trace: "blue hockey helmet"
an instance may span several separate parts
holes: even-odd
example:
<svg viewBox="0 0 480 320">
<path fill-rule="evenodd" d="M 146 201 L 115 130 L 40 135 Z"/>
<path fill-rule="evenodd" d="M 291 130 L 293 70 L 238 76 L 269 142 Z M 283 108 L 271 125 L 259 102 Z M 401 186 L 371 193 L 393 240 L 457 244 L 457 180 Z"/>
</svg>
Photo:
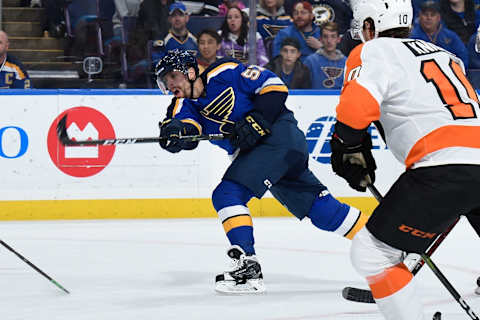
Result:
<svg viewBox="0 0 480 320">
<path fill-rule="evenodd" d="M 195 71 L 195 75 L 198 76 L 199 72 L 197 61 L 194 55 L 188 51 L 175 49 L 168 52 L 156 65 L 155 72 L 157 84 L 162 91 L 166 91 L 165 86 L 163 82 L 163 77 L 168 73 L 172 71 L 177 71 L 182 73 L 188 77 L 188 72 L 189 68 L 193 67 Z"/>
</svg>

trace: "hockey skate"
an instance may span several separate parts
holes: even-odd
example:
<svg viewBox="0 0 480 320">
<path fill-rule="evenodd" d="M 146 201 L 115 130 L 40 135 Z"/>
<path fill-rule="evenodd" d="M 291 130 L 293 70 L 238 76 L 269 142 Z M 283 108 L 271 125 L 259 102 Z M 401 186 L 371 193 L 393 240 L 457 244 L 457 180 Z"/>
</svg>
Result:
<svg viewBox="0 0 480 320">
<path fill-rule="evenodd" d="M 238 246 L 234 245 L 227 251 L 227 255 L 232 259 L 232 269 L 216 276 L 215 282 L 215 290 L 220 293 L 227 294 L 256 294 L 263 293 L 265 290 L 261 268 L 256 256 L 247 256 L 243 250 Z"/>
</svg>

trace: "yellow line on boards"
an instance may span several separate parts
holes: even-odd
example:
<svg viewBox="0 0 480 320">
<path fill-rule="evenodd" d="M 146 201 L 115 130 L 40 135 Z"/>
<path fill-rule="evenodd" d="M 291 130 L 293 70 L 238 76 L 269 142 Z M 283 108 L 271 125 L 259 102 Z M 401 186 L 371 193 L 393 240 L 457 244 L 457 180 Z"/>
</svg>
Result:
<svg viewBox="0 0 480 320">
<path fill-rule="evenodd" d="M 163 218 L 202 218 L 209 217 L 213 218 L 217 216 L 210 199 L 196 199 L 125 199 L 93 200 L 42 200 L 20 201 L 0 201 L 0 220 L 60 220 L 83 219 L 140 219 Z M 292 216 L 289 212 L 274 199 L 270 198 L 251 200 L 248 205 L 253 217 L 269 217 Z M 364 212 L 370 214 L 377 204 L 376 199 L 369 197 L 338 198 L 341 201 L 358 208 Z"/>
</svg>

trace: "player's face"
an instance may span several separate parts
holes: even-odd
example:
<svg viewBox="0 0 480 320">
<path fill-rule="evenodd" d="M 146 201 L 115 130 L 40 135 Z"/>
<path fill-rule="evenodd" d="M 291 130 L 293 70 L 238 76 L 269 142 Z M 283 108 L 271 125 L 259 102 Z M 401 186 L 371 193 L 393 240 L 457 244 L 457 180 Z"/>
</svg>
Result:
<svg viewBox="0 0 480 320">
<path fill-rule="evenodd" d="M 323 45 L 324 50 L 328 53 L 335 51 L 340 40 L 340 38 L 338 34 L 338 32 L 334 31 L 326 30 L 322 30 L 322 35 L 320 39 Z"/>
<path fill-rule="evenodd" d="M 292 67 L 300 56 L 301 54 L 299 50 L 296 47 L 288 45 L 284 45 L 286 46 L 283 46 L 280 52 L 280 54 L 282 57 L 282 63 L 287 67 Z"/>
<path fill-rule="evenodd" d="M 215 38 L 208 34 L 202 34 L 198 40 L 198 45 L 201 56 L 205 59 L 209 61 L 215 59 L 216 57 L 217 50 L 220 48 L 220 44 L 218 44 Z"/>
<path fill-rule="evenodd" d="M 191 85 L 186 76 L 182 73 L 178 71 L 173 71 L 164 76 L 163 80 L 168 90 L 172 92 L 177 98 L 189 98 L 191 91 Z"/>
<path fill-rule="evenodd" d="M 242 22 L 242 18 L 241 13 L 237 8 L 233 8 L 229 10 L 226 18 L 227 20 L 228 27 L 231 33 L 235 34 L 239 34 L 240 32 Z"/>
<path fill-rule="evenodd" d="M 8 50 L 8 46 L 9 44 L 8 39 L 5 33 L 4 32 L 0 32 L 0 58 L 3 58 L 4 54 L 5 56 Z"/>
<path fill-rule="evenodd" d="M 311 24 L 313 20 L 313 15 L 314 14 L 304 7 L 302 3 L 298 3 L 294 8 L 292 15 L 293 17 L 293 21 L 296 27 L 301 30 Z"/>
<path fill-rule="evenodd" d="M 436 32 L 437 31 L 440 24 L 441 18 L 441 14 L 436 11 L 430 10 L 428 10 L 424 12 L 420 12 L 419 17 L 419 22 L 424 31 L 428 33 Z"/>
</svg>

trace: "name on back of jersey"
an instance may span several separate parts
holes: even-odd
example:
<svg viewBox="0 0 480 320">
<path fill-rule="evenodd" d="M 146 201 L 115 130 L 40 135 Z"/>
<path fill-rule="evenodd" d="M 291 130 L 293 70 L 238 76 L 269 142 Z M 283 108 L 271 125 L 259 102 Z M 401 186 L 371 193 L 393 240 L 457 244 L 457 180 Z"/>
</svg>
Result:
<svg viewBox="0 0 480 320">
<path fill-rule="evenodd" d="M 403 44 L 416 56 L 422 56 L 439 52 L 445 52 L 447 51 L 431 43 L 426 42 L 422 40 L 417 40 L 411 39 L 413 40 L 402 41 Z"/>
</svg>

